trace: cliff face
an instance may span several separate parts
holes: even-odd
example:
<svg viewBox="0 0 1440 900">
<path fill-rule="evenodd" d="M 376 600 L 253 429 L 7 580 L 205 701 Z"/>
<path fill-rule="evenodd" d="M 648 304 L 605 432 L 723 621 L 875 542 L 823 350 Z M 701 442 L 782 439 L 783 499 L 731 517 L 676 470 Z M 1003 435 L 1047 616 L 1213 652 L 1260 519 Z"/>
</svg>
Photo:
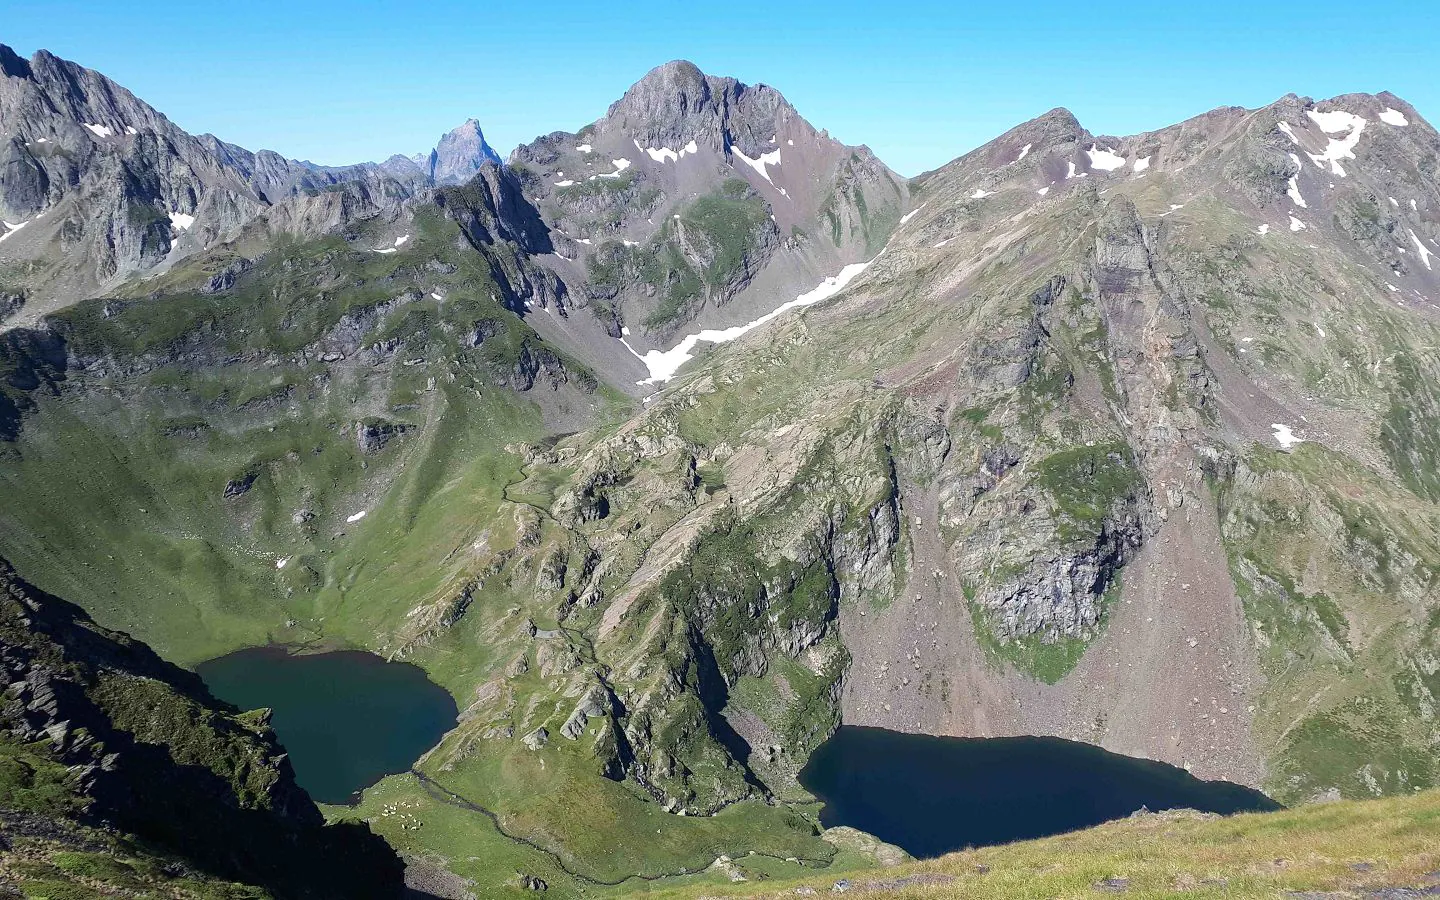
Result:
<svg viewBox="0 0 1440 900">
<path fill-rule="evenodd" d="M 397 897 L 402 887 L 403 865 L 385 843 L 360 824 L 325 825 L 318 808 L 295 782 L 292 769 L 263 712 L 242 714 L 212 698 L 198 677 L 163 661 L 142 643 L 95 625 L 79 608 L 32 587 L 0 559 L 0 677 L 5 684 L 0 712 L 0 742 L 66 768 L 67 817 L 58 803 L 54 816 L 116 828 L 183 858 L 200 871 L 265 887 L 280 897 Z"/>
</svg>

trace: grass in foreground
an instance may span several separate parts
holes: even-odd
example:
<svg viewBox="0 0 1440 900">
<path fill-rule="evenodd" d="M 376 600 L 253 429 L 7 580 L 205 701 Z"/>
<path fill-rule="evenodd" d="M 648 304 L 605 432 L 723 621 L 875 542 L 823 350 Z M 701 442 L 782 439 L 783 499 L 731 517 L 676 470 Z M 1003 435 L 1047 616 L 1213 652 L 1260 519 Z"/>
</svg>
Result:
<svg viewBox="0 0 1440 900">
<path fill-rule="evenodd" d="M 1149 814 L 1051 838 L 956 853 L 942 858 L 849 875 L 850 893 L 882 893 L 888 898 L 1091 898 L 1116 892 L 1135 899 L 1167 897 L 1274 898 L 1292 892 L 1323 892 L 1326 897 L 1411 896 L 1380 892 L 1385 889 L 1435 887 L 1440 878 L 1440 790 L 1405 797 L 1311 805 L 1283 811 L 1221 818 L 1190 812 Z M 775 897 L 830 893 L 838 879 L 830 875 L 802 880 L 685 888 L 659 894 L 671 897 Z"/>
</svg>

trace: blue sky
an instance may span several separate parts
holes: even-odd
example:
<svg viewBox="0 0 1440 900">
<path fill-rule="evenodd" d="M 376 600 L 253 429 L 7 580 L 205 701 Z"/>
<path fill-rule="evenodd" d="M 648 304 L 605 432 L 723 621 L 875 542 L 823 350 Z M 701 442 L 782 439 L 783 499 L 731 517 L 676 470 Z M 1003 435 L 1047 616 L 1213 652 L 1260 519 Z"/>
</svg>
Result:
<svg viewBox="0 0 1440 900">
<path fill-rule="evenodd" d="M 671 3 L 580 2 L 371 4 L 307 0 L 212 3 L 133 3 L 0 0 L 0 40 L 26 55 L 41 47 L 105 72 L 189 130 L 324 163 L 346 163 L 427 149 L 441 133 L 473 115 L 501 154 L 545 132 L 575 129 L 596 118 L 651 66 L 686 57 L 708 72 L 777 86 L 809 121 L 848 143 L 867 143 L 896 170 L 909 176 L 939 165 L 1055 105 L 1069 107 L 1093 133 L 1124 134 L 1153 129 L 1221 105 L 1261 106 L 1290 91 L 1319 98 L 1352 91 L 1391 90 L 1440 122 L 1440 47 L 1433 0 L 1337 0 L 1170 3 L 992 0 L 987 2 Z"/>
</svg>

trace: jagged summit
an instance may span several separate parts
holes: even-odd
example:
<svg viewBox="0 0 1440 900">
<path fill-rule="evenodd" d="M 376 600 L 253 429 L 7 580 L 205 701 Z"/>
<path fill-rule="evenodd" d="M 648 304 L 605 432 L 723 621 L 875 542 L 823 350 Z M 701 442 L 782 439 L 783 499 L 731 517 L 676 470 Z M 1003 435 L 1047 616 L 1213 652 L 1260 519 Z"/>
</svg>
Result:
<svg viewBox="0 0 1440 900">
<path fill-rule="evenodd" d="M 501 159 L 486 141 L 479 123 L 474 117 L 469 119 L 441 137 L 436 146 L 428 155 L 417 159 L 428 178 L 435 184 L 450 184 L 467 182 L 486 163 L 500 164 Z"/>
<path fill-rule="evenodd" d="M 707 75 L 691 62 L 671 61 L 648 72 L 609 108 L 604 121 L 630 133 L 644 146 L 682 145 L 692 140 L 723 154 L 733 145 L 748 155 L 757 156 L 769 149 L 769 139 L 778 127 L 798 115 L 779 92 L 765 85 L 749 86 L 733 78 Z"/>
</svg>

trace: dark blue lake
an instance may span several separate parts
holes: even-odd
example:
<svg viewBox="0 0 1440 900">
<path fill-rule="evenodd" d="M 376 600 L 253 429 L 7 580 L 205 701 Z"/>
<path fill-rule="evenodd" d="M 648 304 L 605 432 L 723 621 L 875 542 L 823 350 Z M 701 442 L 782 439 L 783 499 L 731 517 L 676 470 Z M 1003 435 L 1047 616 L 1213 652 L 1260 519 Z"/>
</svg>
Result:
<svg viewBox="0 0 1440 900">
<path fill-rule="evenodd" d="M 802 785 L 825 803 L 820 820 L 827 827 L 850 825 L 899 846 L 916 857 L 931 857 L 968 847 L 999 844 L 1076 830 L 1127 816 L 1143 807 L 1153 811 L 1185 807 L 1220 814 L 1279 809 L 1279 805 L 1258 791 L 1227 782 L 1201 780 L 1174 766 L 1114 754 L 1090 745 L 1051 738 L 960 739 L 898 733 L 882 729 L 844 726 L 814 753 L 798 777 Z"/>
<path fill-rule="evenodd" d="M 456 723 L 457 707 L 449 693 L 429 680 L 422 669 L 407 663 L 388 662 L 372 653 L 353 651 L 295 655 L 282 647 L 259 647 L 239 651 L 198 665 L 197 671 L 217 697 L 245 710 L 267 707 L 273 710 L 272 726 L 288 752 L 299 784 L 319 803 L 348 803 L 357 792 L 387 775 L 405 771 Z"/>
</svg>

